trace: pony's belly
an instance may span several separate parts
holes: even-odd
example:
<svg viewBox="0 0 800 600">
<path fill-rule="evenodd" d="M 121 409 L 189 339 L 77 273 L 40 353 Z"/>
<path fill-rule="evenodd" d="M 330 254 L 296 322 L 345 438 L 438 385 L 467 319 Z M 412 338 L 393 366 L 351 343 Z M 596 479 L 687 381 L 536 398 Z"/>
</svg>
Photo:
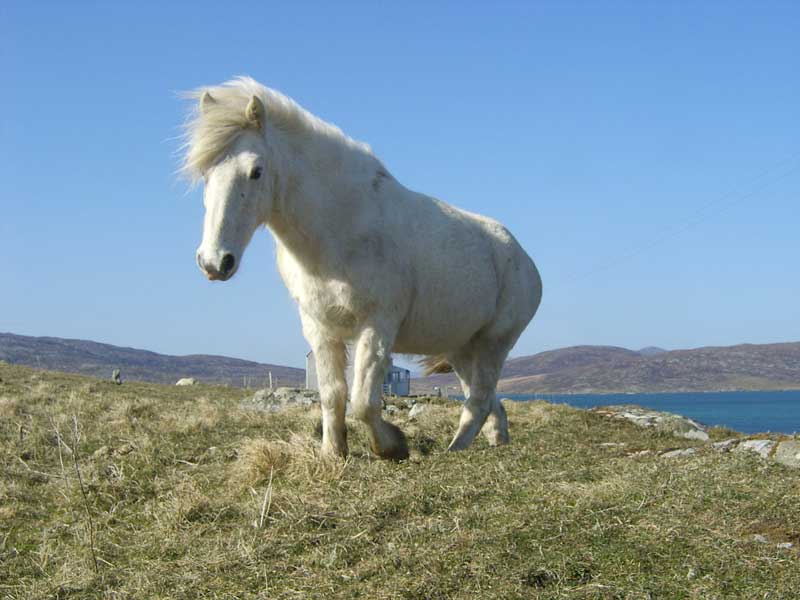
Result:
<svg viewBox="0 0 800 600">
<path fill-rule="evenodd" d="M 399 330 L 396 343 L 396 352 L 415 354 L 437 354 L 462 348 L 483 328 L 495 318 L 498 294 L 498 286 L 493 265 L 482 257 L 464 256 L 452 263 L 469 265 L 469 269 L 454 269 L 452 264 L 429 264 L 427 271 L 419 273 L 416 283 L 416 291 L 413 303 Z"/>
<path fill-rule="evenodd" d="M 441 307 L 446 310 L 430 310 L 422 314 L 412 314 L 402 325 L 398 332 L 394 348 L 394 352 L 413 354 L 437 354 L 455 350 L 466 345 L 473 337 L 491 318 L 491 312 L 488 307 L 473 306 L 468 309 L 463 306 L 449 310 L 446 304 Z"/>
<path fill-rule="evenodd" d="M 421 337 L 413 334 L 409 335 L 405 334 L 401 334 L 398 338 L 392 350 L 393 353 L 415 355 L 431 355 L 447 353 L 466 346 L 470 339 L 469 335 L 460 339 L 456 338 Z"/>
</svg>

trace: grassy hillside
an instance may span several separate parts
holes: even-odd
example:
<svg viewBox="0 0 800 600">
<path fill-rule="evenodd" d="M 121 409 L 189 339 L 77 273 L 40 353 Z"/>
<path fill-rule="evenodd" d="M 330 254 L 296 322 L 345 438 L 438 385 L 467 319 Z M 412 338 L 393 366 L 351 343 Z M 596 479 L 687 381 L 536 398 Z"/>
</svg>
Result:
<svg viewBox="0 0 800 600">
<path fill-rule="evenodd" d="M 349 422 L 350 457 L 346 462 L 318 463 L 315 431 L 320 412 L 296 409 L 268 415 L 240 409 L 241 389 L 205 386 L 182 388 L 143 383 L 117 386 L 84 377 L 47 373 L 0 363 L 0 597 L 15 599 L 60 598 L 420 598 L 795 598 L 800 592 L 800 562 L 796 550 L 777 548 L 777 543 L 800 542 L 800 489 L 798 472 L 747 454 L 719 454 L 705 447 L 689 459 L 667 459 L 648 452 L 699 444 L 564 406 L 535 403 L 508 406 L 513 441 L 511 446 L 491 450 L 482 439 L 467 453 L 444 453 L 459 412 L 456 404 L 432 404 L 416 421 L 408 422 L 405 409 L 390 417 L 408 432 L 412 458 L 400 464 L 376 460 L 368 454 L 363 429 Z M 731 433 L 712 430 L 714 439 Z"/>
</svg>

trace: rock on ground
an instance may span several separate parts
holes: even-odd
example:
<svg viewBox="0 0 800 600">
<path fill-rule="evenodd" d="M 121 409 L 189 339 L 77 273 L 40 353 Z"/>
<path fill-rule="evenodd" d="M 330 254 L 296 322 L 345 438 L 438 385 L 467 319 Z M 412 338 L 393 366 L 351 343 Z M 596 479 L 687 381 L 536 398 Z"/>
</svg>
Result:
<svg viewBox="0 0 800 600">
<path fill-rule="evenodd" d="M 606 406 L 592 409 L 596 412 L 612 418 L 625 419 L 639 426 L 671 433 L 679 437 L 704 441 L 709 441 L 709 436 L 704 426 L 689 418 L 671 413 L 656 411 L 636 406 Z"/>
<path fill-rule="evenodd" d="M 767 439 L 758 439 L 742 440 L 733 438 L 711 444 L 717 452 L 729 452 L 733 451 L 746 452 L 753 452 L 766 459 L 770 459 L 789 467 L 800 468 L 800 440 L 794 439 L 775 440 Z"/>
<path fill-rule="evenodd" d="M 748 451 L 755 452 L 763 458 L 769 458 L 771 452 L 776 443 L 775 441 L 767 439 L 754 439 L 752 440 L 745 440 L 739 443 L 736 448 L 736 451 Z"/>
<path fill-rule="evenodd" d="M 280 387 L 273 390 L 267 389 L 258 390 L 252 397 L 244 399 L 241 403 L 242 407 L 247 409 L 258 410 L 269 412 L 275 412 L 290 406 L 310 406 L 319 402 L 319 395 L 317 391 L 313 390 L 297 388 Z"/>
<path fill-rule="evenodd" d="M 713 443 L 712 446 L 716 451 L 721 452 L 729 452 L 735 448 L 739 444 L 740 440 L 734 438 L 730 438 L 725 440 Z"/>
<path fill-rule="evenodd" d="M 409 411 L 408 415 L 408 419 L 411 420 L 415 419 L 429 407 L 425 404 L 415 403 Z"/>
<path fill-rule="evenodd" d="M 679 415 L 651 410 L 636 406 L 608 406 L 590 409 L 609 418 L 627 420 L 639 426 L 672 433 L 677 436 L 702 441 L 710 441 L 704 426 L 691 419 Z M 800 440 L 796 439 L 773 440 L 768 438 L 746 439 L 731 438 L 711 444 L 712 449 L 720 453 L 736 452 L 745 452 L 754 453 L 765 459 L 772 460 L 789 467 L 800 468 Z M 661 453 L 660 456 L 667 458 L 688 457 L 697 453 L 698 448 L 686 448 Z M 628 456 L 639 456 L 643 453 L 635 453 Z"/>
<path fill-rule="evenodd" d="M 778 443 L 773 456 L 775 461 L 790 467 L 800 467 L 800 441 L 796 440 L 786 440 Z"/>
<path fill-rule="evenodd" d="M 177 381 L 175 385 L 178 386 L 190 386 L 195 385 L 198 383 L 196 379 L 191 377 L 189 378 L 182 378 Z"/>
<path fill-rule="evenodd" d="M 696 448 L 691 447 L 689 448 L 678 449 L 662 453 L 661 457 L 668 458 L 676 458 L 690 456 L 696 454 L 697 450 Z"/>
</svg>

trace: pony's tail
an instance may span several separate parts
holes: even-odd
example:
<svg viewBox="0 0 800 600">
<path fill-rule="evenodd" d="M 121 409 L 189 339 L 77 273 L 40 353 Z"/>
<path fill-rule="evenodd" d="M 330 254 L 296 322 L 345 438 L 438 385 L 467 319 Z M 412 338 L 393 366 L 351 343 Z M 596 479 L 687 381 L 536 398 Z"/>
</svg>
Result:
<svg viewBox="0 0 800 600">
<path fill-rule="evenodd" d="M 436 355 L 425 357 L 419 360 L 419 364 L 424 367 L 424 375 L 428 376 L 433 374 L 450 373 L 454 370 L 447 360 L 444 354 Z"/>
</svg>

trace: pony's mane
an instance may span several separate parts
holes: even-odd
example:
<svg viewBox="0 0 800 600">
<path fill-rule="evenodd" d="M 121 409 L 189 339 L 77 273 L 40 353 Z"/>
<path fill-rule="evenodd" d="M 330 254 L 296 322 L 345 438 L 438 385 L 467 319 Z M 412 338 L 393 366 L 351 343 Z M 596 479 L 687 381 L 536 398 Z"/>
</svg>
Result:
<svg viewBox="0 0 800 600">
<path fill-rule="evenodd" d="M 245 114 L 247 104 L 254 95 L 260 98 L 266 110 L 266 120 L 268 124 L 288 134 L 320 136 L 339 143 L 351 149 L 372 154 L 371 148 L 367 144 L 353 140 L 345 135 L 339 128 L 318 118 L 278 91 L 266 87 L 249 77 L 239 77 L 217 86 L 205 87 L 186 93 L 185 97 L 195 101 L 194 111 L 185 126 L 184 144 L 185 154 L 181 171 L 193 181 L 200 179 L 244 130 L 252 127 Z M 207 91 L 214 101 L 200 111 L 200 100 Z"/>
</svg>

